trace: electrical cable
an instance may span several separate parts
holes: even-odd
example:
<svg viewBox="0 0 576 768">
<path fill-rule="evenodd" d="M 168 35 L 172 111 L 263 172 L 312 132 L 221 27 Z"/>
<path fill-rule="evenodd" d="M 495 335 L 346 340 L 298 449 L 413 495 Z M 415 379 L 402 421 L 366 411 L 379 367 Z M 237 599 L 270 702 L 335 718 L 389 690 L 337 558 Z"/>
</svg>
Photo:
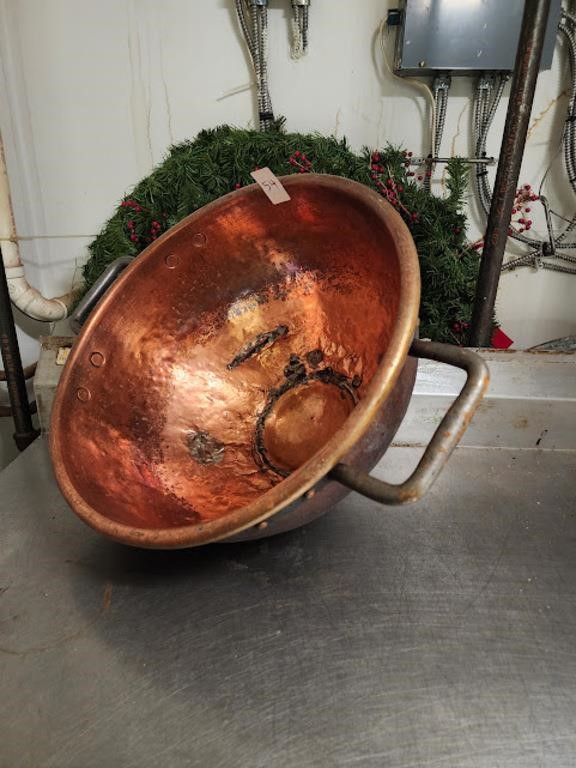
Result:
<svg viewBox="0 0 576 768">
<path fill-rule="evenodd" d="M 254 46 L 251 33 L 248 26 L 246 16 L 246 12 L 243 0 L 235 0 L 235 4 L 240 25 L 251 56 L 252 58 Z"/>
<path fill-rule="evenodd" d="M 503 94 L 509 75 L 504 74 L 497 77 L 496 82 L 493 78 L 481 77 L 476 96 L 477 102 L 475 109 L 475 128 L 476 132 L 475 141 L 476 158 L 486 157 L 486 147 L 487 137 Z M 480 203 L 486 215 L 489 213 L 492 196 L 492 191 L 488 178 L 488 171 L 486 167 L 479 166 L 476 172 L 476 184 Z M 530 245 L 536 245 L 537 241 L 516 232 L 512 237 Z M 495 82 L 495 93 L 490 100 L 490 93 L 494 87 Z"/>
<path fill-rule="evenodd" d="M 302 15 L 303 15 L 302 32 L 303 50 L 305 54 L 308 49 L 309 27 L 309 6 L 307 5 L 303 7 Z"/>
<path fill-rule="evenodd" d="M 572 274 L 575 270 L 554 262 L 542 261 L 541 256 L 548 255 L 565 262 L 576 263 L 576 257 L 563 253 L 558 253 L 557 249 L 572 249 L 576 244 L 563 242 L 566 237 L 576 226 L 576 216 L 568 220 L 568 226 L 558 235 L 554 237 L 549 207 L 545 204 L 546 212 L 548 240 L 540 240 L 524 236 L 520 233 L 512 233 L 511 237 L 532 248 L 531 252 L 510 261 L 503 267 L 503 272 L 521 266 L 533 266 Z M 565 13 L 558 27 L 567 37 L 571 74 L 571 94 L 568 111 L 568 115 L 562 137 L 541 181 L 538 194 L 544 202 L 541 192 L 547 176 L 560 150 L 564 148 L 564 162 L 571 186 L 576 193 L 576 28 L 573 28 L 573 19 L 567 18 Z M 479 81 L 475 97 L 474 108 L 473 130 L 477 156 L 485 158 L 487 136 L 502 94 L 505 80 L 501 78 L 489 108 L 490 80 L 484 76 Z M 487 177 L 487 168 L 478 169 L 476 176 L 476 183 L 478 198 L 485 213 L 488 214 L 491 203 L 492 193 Z"/>
<path fill-rule="evenodd" d="M 259 130 L 266 130 L 275 122 L 269 90 L 267 66 L 268 50 L 268 28 L 267 5 L 257 5 L 247 0 L 234 0 L 240 25 L 253 65 L 256 81 L 257 92 L 258 124 Z"/>
<path fill-rule="evenodd" d="M 418 88 L 425 94 L 430 103 L 431 119 L 430 154 L 433 154 L 436 141 L 436 103 L 433 92 L 428 85 L 416 78 L 399 76 L 393 70 L 388 60 L 384 37 L 385 28 L 387 25 L 387 20 L 385 16 L 380 23 L 378 33 L 383 61 L 388 72 L 392 76 L 403 82 Z"/>
<path fill-rule="evenodd" d="M 576 17 L 565 13 L 559 24 L 559 30 L 566 35 L 568 48 L 572 82 L 571 92 L 566 119 L 561 137 L 541 180 L 538 190 L 538 196 L 540 197 L 549 174 L 559 154 L 563 153 L 564 160 L 568 175 L 570 176 L 570 167 L 575 165 L 574 159 L 576 143 L 576 136 L 569 134 L 568 128 L 574 127 L 574 111 L 576 83 L 576 47 L 574 43 L 574 36 L 566 26 L 566 22 L 576 24 Z M 576 242 L 564 242 L 567 235 L 576 228 L 576 213 L 571 220 L 550 209 L 551 214 L 567 222 L 568 226 L 555 238 L 555 249 L 571 249 L 576 248 Z M 567 258 L 560 254 L 555 254 L 560 258 Z"/>
<path fill-rule="evenodd" d="M 560 31 L 564 34 L 567 39 L 572 79 L 568 110 L 564 131 L 564 154 L 566 166 L 569 172 L 569 182 L 576 193 L 576 154 L 575 150 L 576 126 L 576 35 L 571 27 L 564 22 L 564 18 L 560 25 Z"/>
<path fill-rule="evenodd" d="M 441 144 L 445 123 L 447 111 L 449 90 L 451 82 L 449 76 L 440 76 L 434 79 L 433 86 L 433 92 L 435 103 L 434 120 L 435 118 L 434 131 L 434 141 L 432 149 L 432 157 L 439 157 L 441 149 Z M 429 191 L 431 186 L 431 178 L 434 171 L 435 164 L 431 162 L 426 165 L 427 171 L 423 181 L 423 187 Z"/>
<path fill-rule="evenodd" d="M 576 33 L 576 18 L 566 13 L 562 17 L 559 27 L 560 31 L 564 34 L 567 40 L 571 75 L 572 80 L 567 114 L 562 138 L 564 161 L 570 185 L 576 194 Z M 576 226 L 576 214 L 562 233 L 556 238 L 556 243 L 559 248 L 567 247 L 564 241 L 566 237 Z"/>
<path fill-rule="evenodd" d="M 300 59 L 306 54 L 308 47 L 309 9 L 308 3 L 298 2 L 298 0 L 292 0 L 292 19 L 291 24 L 292 36 L 291 55 L 293 59 Z"/>
</svg>

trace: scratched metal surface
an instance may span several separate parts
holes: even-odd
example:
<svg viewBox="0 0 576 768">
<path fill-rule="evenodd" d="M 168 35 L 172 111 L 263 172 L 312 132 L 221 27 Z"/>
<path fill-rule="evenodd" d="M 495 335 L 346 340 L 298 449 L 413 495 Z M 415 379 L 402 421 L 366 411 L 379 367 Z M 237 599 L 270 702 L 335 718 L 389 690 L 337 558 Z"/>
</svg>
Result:
<svg viewBox="0 0 576 768">
<path fill-rule="evenodd" d="M 4 768 L 190 767 L 209 768 L 380 767 L 407 768 L 565 768 L 576 764 L 576 462 L 574 453 L 464 449 L 458 451 L 427 500 L 410 509 L 383 509 L 352 494 L 329 515 L 305 528 L 272 540 L 170 553 L 134 551 L 101 539 L 71 516 L 55 487 L 44 445 L 38 442 L 0 475 L 0 765 Z M 415 461 L 415 449 L 396 448 L 386 458 L 386 477 L 393 478 Z"/>
</svg>

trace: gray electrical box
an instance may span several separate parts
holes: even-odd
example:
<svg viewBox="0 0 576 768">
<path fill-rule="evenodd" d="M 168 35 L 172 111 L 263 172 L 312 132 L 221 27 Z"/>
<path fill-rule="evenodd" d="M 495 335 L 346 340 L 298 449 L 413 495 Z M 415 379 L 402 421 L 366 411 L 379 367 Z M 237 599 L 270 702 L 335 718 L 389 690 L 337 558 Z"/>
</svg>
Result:
<svg viewBox="0 0 576 768">
<path fill-rule="evenodd" d="M 439 70 L 461 75 L 490 71 L 513 72 L 525 0 L 404 0 L 400 9 L 400 24 L 397 37 L 395 71 L 401 75 L 433 74 Z M 549 69 L 551 65 L 561 8 L 561 0 L 551 0 L 548 24 L 541 64 L 541 69 Z"/>
</svg>

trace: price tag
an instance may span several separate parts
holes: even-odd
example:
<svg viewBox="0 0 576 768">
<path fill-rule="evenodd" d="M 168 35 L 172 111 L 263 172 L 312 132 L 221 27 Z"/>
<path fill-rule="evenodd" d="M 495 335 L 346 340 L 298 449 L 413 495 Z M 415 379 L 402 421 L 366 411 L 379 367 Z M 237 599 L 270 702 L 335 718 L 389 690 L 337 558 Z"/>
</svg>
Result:
<svg viewBox="0 0 576 768">
<path fill-rule="evenodd" d="M 290 197 L 277 177 L 272 172 L 269 168 L 262 168 L 252 172 L 250 174 L 266 195 L 271 202 L 276 205 L 290 200 Z"/>
</svg>

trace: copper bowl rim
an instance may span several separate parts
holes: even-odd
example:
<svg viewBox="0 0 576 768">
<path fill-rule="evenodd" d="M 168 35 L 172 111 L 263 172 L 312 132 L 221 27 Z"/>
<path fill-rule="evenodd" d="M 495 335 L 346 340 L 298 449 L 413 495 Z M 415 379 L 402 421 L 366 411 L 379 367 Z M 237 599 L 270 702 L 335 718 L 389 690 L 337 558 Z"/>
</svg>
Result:
<svg viewBox="0 0 576 768">
<path fill-rule="evenodd" d="M 212 202 L 185 218 L 148 247 L 122 274 L 93 311 L 78 337 L 64 370 L 58 388 L 53 409 L 49 442 L 51 456 L 56 478 L 62 493 L 75 513 L 90 526 L 114 540 L 137 547 L 170 549 L 191 547 L 225 539 L 263 522 L 302 496 L 315 485 L 344 457 L 367 430 L 376 413 L 390 393 L 402 369 L 417 325 L 420 297 L 420 275 L 417 251 L 410 232 L 398 212 L 376 192 L 361 184 L 341 177 L 317 174 L 281 177 L 282 183 L 288 190 L 292 187 L 328 187 L 342 192 L 371 209 L 384 223 L 397 247 L 400 275 L 399 310 L 389 345 L 362 399 L 341 428 L 311 459 L 274 487 L 249 504 L 215 520 L 186 526 L 158 529 L 132 527 L 112 520 L 94 509 L 76 490 L 66 470 L 63 454 L 66 439 L 60 428 L 61 415 L 66 406 L 66 394 L 74 361 L 84 353 L 91 333 L 140 262 L 154 254 L 173 233 L 188 226 L 198 217 L 222 206 L 224 200 L 263 193 L 256 184 L 231 193 Z"/>
</svg>

